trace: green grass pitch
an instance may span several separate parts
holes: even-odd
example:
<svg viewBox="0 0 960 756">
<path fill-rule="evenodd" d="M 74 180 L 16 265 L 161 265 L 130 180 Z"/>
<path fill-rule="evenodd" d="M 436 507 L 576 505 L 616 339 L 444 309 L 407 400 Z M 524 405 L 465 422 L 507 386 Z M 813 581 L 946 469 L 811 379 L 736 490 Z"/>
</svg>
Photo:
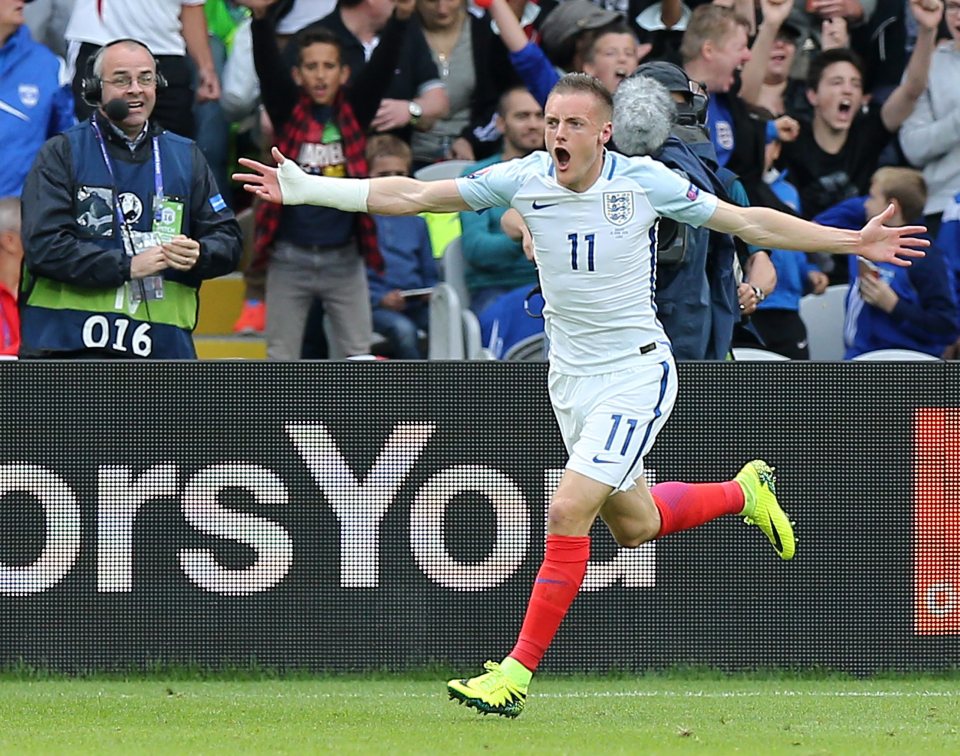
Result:
<svg viewBox="0 0 960 756">
<path fill-rule="evenodd" d="M 960 754 L 960 681 L 954 676 L 871 679 L 672 675 L 573 678 L 548 675 L 535 679 L 525 712 L 515 720 L 480 715 L 447 699 L 442 679 L 428 680 L 421 674 L 414 677 L 363 676 L 274 679 L 190 679 L 144 676 L 127 680 L 111 677 L 80 679 L 0 679 L 0 753 L 21 754 L 79 753 L 222 754 L 248 753 L 467 754 L 736 754 Z"/>
</svg>

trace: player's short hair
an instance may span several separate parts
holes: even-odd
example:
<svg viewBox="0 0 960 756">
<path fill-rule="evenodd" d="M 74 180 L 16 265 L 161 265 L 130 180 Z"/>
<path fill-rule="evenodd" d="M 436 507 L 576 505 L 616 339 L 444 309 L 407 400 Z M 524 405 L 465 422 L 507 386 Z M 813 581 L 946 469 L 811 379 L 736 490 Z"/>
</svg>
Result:
<svg viewBox="0 0 960 756">
<path fill-rule="evenodd" d="M 368 138 L 366 146 L 366 159 L 369 167 L 377 158 L 388 157 L 395 157 L 403 159 L 407 165 L 408 173 L 412 165 L 412 151 L 410 146 L 400 138 L 392 134 L 377 134 Z"/>
<path fill-rule="evenodd" d="M 302 63 L 302 52 L 307 48 L 314 44 L 325 44 L 330 45 L 336 48 L 341 65 L 343 62 L 343 45 L 339 36 L 333 31 L 325 27 L 315 26 L 311 26 L 301 31 L 296 38 L 297 59 L 298 65 Z"/>
<path fill-rule="evenodd" d="M 863 80 L 865 76 L 865 69 L 864 62 L 860 55 L 850 48 L 834 48 L 820 53 L 809 63 L 806 85 L 809 90 L 817 90 L 827 67 L 836 63 L 844 62 L 849 63 L 855 67 Z"/>
<path fill-rule="evenodd" d="M 709 41 L 716 45 L 720 43 L 740 25 L 749 33 L 750 25 L 748 20 L 732 9 L 709 3 L 697 7 L 693 12 L 681 39 L 680 54 L 684 64 L 698 58 L 701 54 L 704 44 Z"/>
<path fill-rule="evenodd" d="M 597 78 L 585 73 L 569 73 L 560 78 L 551 90 L 550 95 L 557 94 L 565 94 L 584 93 L 593 95 L 604 110 L 604 120 L 611 121 L 613 110 L 613 99 L 611 94 Z"/>
<path fill-rule="evenodd" d="M 912 222 L 922 217 L 927 195 L 927 187 L 921 172 L 910 168 L 900 167 L 882 167 L 873 174 L 872 181 L 886 200 L 896 200 L 900 206 L 903 219 L 907 222 Z"/>
<path fill-rule="evenodd" d="M 17 197 L 11 196 L 0 198 L 0 232 L 13 231 L 19 233 L 21 226 L 21 208 L 20 201 Z"/>
<path fill-rule="evenodd" d="M 618 20 L 611 23 L 593 30 L 589 30 L 581 34 L 583 41 L 582 47 L 578 42 L 578 48 L 581 52 L 581 56 L 584 63 L 591 63 L 595 59 L 597 42 L 604 36 L 611 34 L 624 35 L 630 35 L 636 44 L 640 44 L 635 32 L 631 27 L 621 20 Z"/>
</svg>

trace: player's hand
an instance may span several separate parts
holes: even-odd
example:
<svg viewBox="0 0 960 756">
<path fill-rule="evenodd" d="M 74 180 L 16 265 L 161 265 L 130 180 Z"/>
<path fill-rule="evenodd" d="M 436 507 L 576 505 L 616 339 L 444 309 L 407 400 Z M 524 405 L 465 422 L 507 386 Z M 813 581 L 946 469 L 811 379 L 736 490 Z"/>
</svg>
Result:
<svg viewBox="0 0 960 756">
<path fill-rule="evenodd" d="M 371 129 L 375 131 L 389 131 L 407 126 L 411 119 L 408 100 L 388 99 L 383 99 L 371 124 Z"/>
<path fill-rule="evenodd" d="M 910 4 L 911 12 L 918 25 L 923 29 L 935 31 L 938 27 L 943 16 L 944 5 L 940 0 L 910 0 Z"/>
<path fill-rule="evenodd" d="M 524 222 L 520 229 L 521 237 L 521 244 L 524 254 L 528 260 L 535 263 L 535 247 L 531 232 Z"/>
<path fill-rule="evenodd" d="M 930 240 L 915 236 L 926 232 L 926 226 L 887 227 L 883 223 L 893 217 L 896 208 L 891 203 L 883 212 L 873 218 L 861 229 L 858 253 L 864 257 L 875 262 L 888 262 L 903 267 L 911 265 L 911 258 L 925 257 L 924 248 L 930 246 Z"/>
<path fill-rule="evenodd" d="M 160 245 L 145 249 L 131 258 L 130 271 L 131 279 L 138 279 L 157 274 L 168 268 L 169 263 Z"/>
<path fill-rule="evenodd" d="M 245 190 L 259 197 L 274 203 L 281 204 L 283 199 L 278 175 L 278 169 L 248 158 L 240 158 L 238 162 L 244 167 L 255 171 L 255 173 L 236 173 L 232 175 L 233 180 L 242 184 Z M 287 160 L 275 146 L 271 153 L 278 166 L 282 166 Z"/>
<path fill-rule="evenodd" d="M 403 312 L 406 308 L 406 301 L 399 289 L 388 291 L 382 298 L 380 302 L 381 307 L 397 312 Z"/>
<path fill-rule="evenodd" d="M 887 313 L 892 312 L 899 300 L 898 296 L 889 285 L 881 277 L 867 276 L 859 276 L 857 280 L 861 297 L 863 301 Z"/>
<path fill-rule="evenodd" d="M 200 242 L 181 234 L 174 237 L 168 242 L 161 245 L 165 257 L 170 267 L 183 271 L 190 270 L 197 264 L 200 254 Z"/>
<path fill-rule="evenodd" d="M 808 279 L 811 284 L 811 293 L 818 295 L 823 294 L 829 285 L 829 278 L 826 274 L 819 270 L 815 270 L 808 273 Z"/>
</svg>

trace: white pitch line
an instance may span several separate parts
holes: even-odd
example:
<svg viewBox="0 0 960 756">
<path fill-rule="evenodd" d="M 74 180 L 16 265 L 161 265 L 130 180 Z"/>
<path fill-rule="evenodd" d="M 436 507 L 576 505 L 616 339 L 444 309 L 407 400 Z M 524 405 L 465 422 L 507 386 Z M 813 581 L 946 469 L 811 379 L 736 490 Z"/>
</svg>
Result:
<svg viewBox="0 0 960 756">
<path fill-rule="evenodd" d="M 536 691 L 530 694 L 532 698 L 553 699 L 628 698 L 675 698 L 680 699 L 699 698 L 706 699 L 757 698 L 770 696 L 808 698 L 960 698 L 960 691 L 945 690 L 901 691 L 891 690 L 869 691 L 797 691 L 791 690 L 769 691 L 720 691 L 716 692 L 696 691 L 597 691 L 557 693 Z M 298 694 L 288 693 L 276 693 L 277 698 L 289 697 L 323 699 L 343 698 L 354 699 L 379 697 L 388 698 L 433 699 L 443 691 L 435 693 L 418 693 L 406 692 L 366 694 L 357 692 Z M 263 694 L 251 693 L 259 697 Z"/>
</svg>

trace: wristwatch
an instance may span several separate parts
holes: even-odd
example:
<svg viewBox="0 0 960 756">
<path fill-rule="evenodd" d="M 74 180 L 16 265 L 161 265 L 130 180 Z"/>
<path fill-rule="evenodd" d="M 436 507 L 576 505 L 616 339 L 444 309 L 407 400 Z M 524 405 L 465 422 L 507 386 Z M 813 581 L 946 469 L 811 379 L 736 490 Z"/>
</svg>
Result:
<svg viewBox="0 0 960 756">
<path fill-rule="evenodd" d="M 409 125 L 416 126 L 423 114 L 422 106 L 414 101 L 412 100 L 408 102 L 408 109 L 410 117 Z"/>
</svg>

